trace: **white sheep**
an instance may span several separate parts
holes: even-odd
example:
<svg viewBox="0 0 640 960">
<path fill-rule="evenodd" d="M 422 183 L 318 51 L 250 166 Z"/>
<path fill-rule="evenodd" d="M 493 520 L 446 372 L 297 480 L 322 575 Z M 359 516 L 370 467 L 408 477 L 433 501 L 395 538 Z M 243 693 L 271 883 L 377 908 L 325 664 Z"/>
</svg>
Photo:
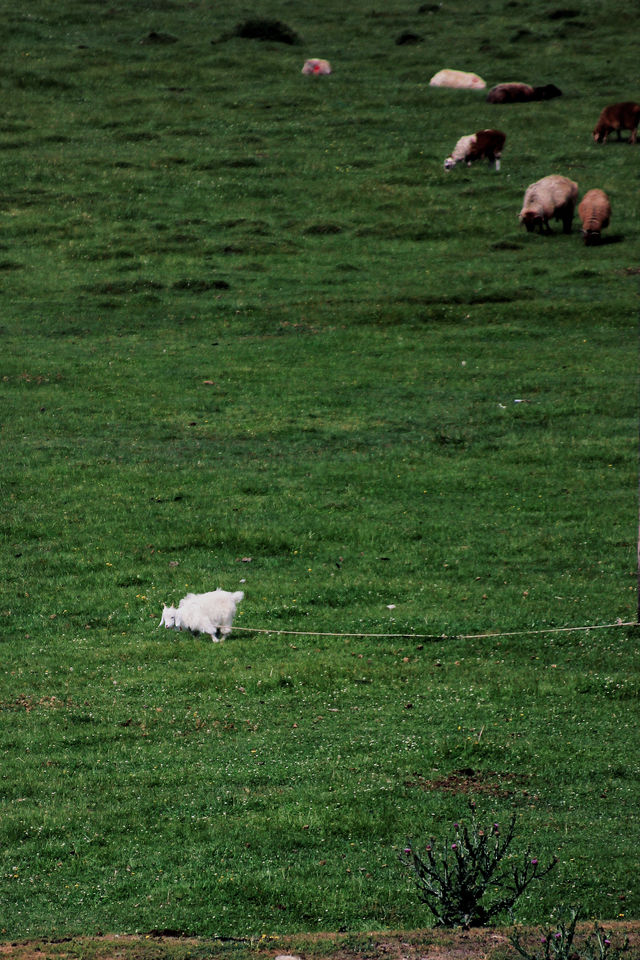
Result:
<svg viewBox="0 0 640 960">
<path fill-rule="evenodd" d="M 477 74 L 448 68 L 445 68 L 436 73 L 430 80 L 430 86 L 439 87 L 447 87 L 459 89 L 468 89 L 481 90 L 486 89 L 486 82 L 480 77 Z"/>
<path fill-rule="evenodd" d="M 549 219 L 554 218 L 562 221 L 564 233 L 570 233 L 578 189 L 577 183 L 562 175 L 553 174 L 543 178 L 529 186 L 526 190 L 522 209 L 519 215 L 520 222 L 524 224 L 529 233 L 537 227 L 542 232 L 550 233 Z"/>
<path fill-rule="evenodd" d="M 244 598 L 243 591 L 229 592 L 218 588 L 217 590 L 201 594 L 190 593 L 182 598 L 177 608 L 169 606 L 163 608 L 162 616 L 159 626 L 163 625 L 167 628 L 183 629 L 198 633 L 208 633 L 213 641 L 217 642 L 231 633 L 233 620 L 236 612 L 236 607 Z"/>
</svg>

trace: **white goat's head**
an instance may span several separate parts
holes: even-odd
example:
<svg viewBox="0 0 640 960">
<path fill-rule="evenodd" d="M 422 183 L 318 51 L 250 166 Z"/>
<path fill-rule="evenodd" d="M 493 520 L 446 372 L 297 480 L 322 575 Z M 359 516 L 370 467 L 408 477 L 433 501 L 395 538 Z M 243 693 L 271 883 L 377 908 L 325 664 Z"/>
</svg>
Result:
<svg viewBox="0 0 640 960">
<path fill-rule="evenodd" d="M 178 610 L 174 607 L 164 605 L 161 620 L 159 626 L 163 625 L 167 628 L 172 628 L 176 626 Z"/>
</svg>

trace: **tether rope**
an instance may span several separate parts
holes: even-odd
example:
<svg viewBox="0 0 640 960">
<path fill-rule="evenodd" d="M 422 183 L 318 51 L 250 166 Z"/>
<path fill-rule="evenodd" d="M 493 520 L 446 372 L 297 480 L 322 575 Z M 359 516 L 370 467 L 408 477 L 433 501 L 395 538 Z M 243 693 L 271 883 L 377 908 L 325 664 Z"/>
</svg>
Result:
<svg viewBox="0 0 640 960">
<path fill-rule="evenodd" d="M 294 636 L 305 636 L 353 638 L 396 639 L 457 640 L 477 640 L 481 639 L 570 632 L 587 632 L 593 630 L 611 629 L 619 627 L 640 626 L 638 622 L 625 622 L 618 619 L 615 623 L 567 627 L 547 628 L 543 629 L 471 634 L 433 634 L 401 633 L 350 633 L 311 631 L 302 631 L 268 628 L 257 628 L 234 625 L 233 631 Z"/>
</svg>

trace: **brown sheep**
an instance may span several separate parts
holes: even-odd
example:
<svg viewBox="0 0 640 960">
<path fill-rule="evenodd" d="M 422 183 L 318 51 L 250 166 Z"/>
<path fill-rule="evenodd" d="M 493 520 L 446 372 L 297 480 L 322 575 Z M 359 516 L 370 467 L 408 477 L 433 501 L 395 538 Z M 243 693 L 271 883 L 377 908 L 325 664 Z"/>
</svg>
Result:
<svg viewBox="0 0 640 960">
<path fill-rule="evenodd" d="M 533 99 L 533 86 L 523 83 L 513 82 L 499 84 L 491 89 L 486 98 L 489 103 L 510 103 L 527 101 Z"/>
<path fill-rule="evenodd" d="M 582 236 L 586 245 L 594 245 L 601 242 L 601 230 L 609 225 L 611 213 L 611 206 L 608 196 L 603 190 L 596 188 L 588 191 L 583 198 L 578 207 L 578 212 L 582 225 Z"/>
<path fill-rule="evenodd" d="M 489 163 L 495 166 L 497 172 L 500 168 L 501 153 L 507 136 L 501 131 L 493 129 L 484 129 L 473 134 L 461 137 L 456 144 L 452 153 L 444 162 L 444 170 L 450 170 L 458 163 L 465 162 L 469 167 L 473 161 L 487 159 Z"/>
<path fill-rule="evenodd" d="M 621 140 L 621 130 L 630 130 L 630 144 L 636 143 L 637 128 L 640 121 L 640 104 L 633 102 L 622 102 L 605 107 L 601 113 L 593 133 L 595 143 L 605 143 L 609 134 L 613 131 L 617 131 L 617 139 Z"/>
<path fill-rule="evenodd" d="M 487 101 L 496 104 L 500 104 L 546 100 L 562 95 L 562 91 L 552 83 L 535 87 L 528 84 L 517 82 L 500 83 L 491 89 L 487 96 Z"/>
<path fill-rule="evenodd" d="M 530 185 L 526 190 L 522 209 L 519 216 L 520 222 L 524 224 L 529 233 L 537 227 L 541 233 L 550 233 L 549 219 L 553 218 L 562 221 L 563 233 L 570 233 L 578 189 L 578 184 L 564 176 L 554 174 L 546 177 Z"/>
</svg>

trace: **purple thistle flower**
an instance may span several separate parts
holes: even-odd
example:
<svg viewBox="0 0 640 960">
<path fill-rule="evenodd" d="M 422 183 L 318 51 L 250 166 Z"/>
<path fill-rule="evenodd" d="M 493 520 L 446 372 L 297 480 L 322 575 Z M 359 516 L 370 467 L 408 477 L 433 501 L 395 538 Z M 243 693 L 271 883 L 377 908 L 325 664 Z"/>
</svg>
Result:
<svg viewBox="0 0 640 960">
<path fill-rule="evenodd" d="M 404 852 L 405 854 L 409 854 L 412 852 L 410 847 L 406 847 L 404 848 Z"/>
<path fill-rule="evenodd" d="M 555 934 L 555 939 L 557 940 L 561 939 L 561 932 L 560 934 L 559 932 Z"/>
<path fill-rule="evenodd" d="M 457 845 L 458 844 L 454 843 L 451 846 L 452 851 L 457 849 Z"/>
<path fill-rule="evenodd" d="M 533 858 L 530 862 L 531 862 L 531 864 L 535 866 L 536 865 L 538 864 L 538 860 L 537 858 Z"/>
<path fill-rule="evenodd" d="M 611 941 L 609 939 L 605 939 L 604 942 L 605 946 L 607 946 L 611 945 Z"/>
</svg>

